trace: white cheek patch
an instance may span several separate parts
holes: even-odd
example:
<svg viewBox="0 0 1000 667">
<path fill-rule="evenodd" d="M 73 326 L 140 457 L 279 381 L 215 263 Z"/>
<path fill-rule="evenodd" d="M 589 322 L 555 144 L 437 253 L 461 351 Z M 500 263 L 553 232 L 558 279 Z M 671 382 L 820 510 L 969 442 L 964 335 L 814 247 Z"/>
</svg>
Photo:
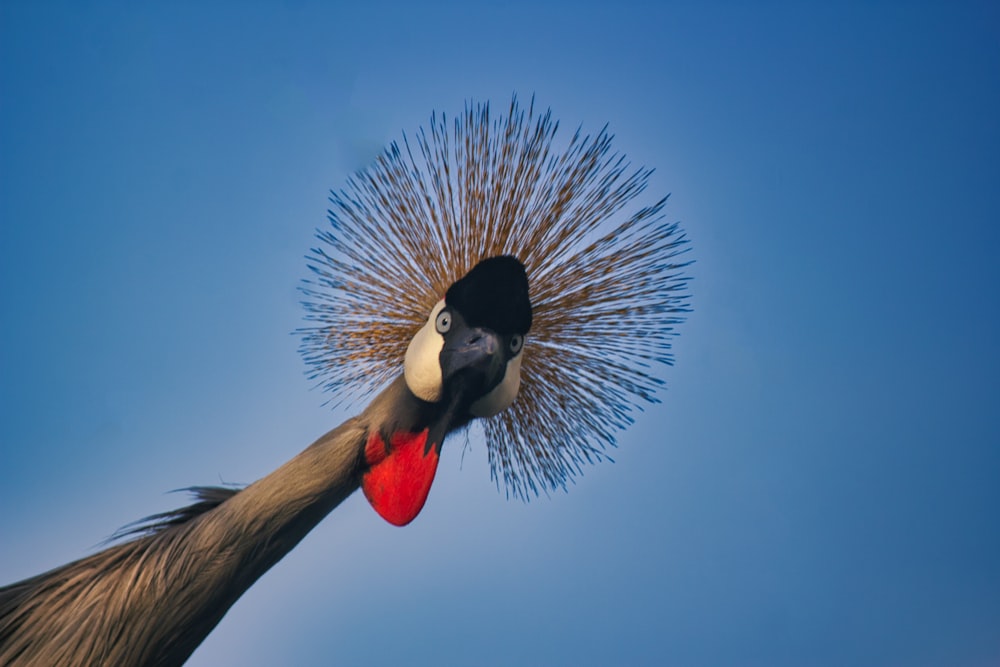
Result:
<svg viewBox="0 0 1000 667">
<path fill-rule="evenodd" d="M 522 354 L 520 353 L 508 361 L 502 382 L 481 398 L 471 404 L 470 413 L 476 417 L 490 417 L 499 413 L 511 405 L 518 394 L 520 382 L 520 374 Z"/>
<path fill-rule="evenodd" d="M 446 304 L 442 299 L 434 307 L 427 322 L 412 339 L 407 349 L 404 360 L 404 374 L 406 383 L 411 392 L 421 400 L 432 402 L 440 401 L 442 390 L 442 374 L 439 360 L 439 356 L 444 344 L 444 337 L 436 331 L 435 320 Z"/>
</svg>

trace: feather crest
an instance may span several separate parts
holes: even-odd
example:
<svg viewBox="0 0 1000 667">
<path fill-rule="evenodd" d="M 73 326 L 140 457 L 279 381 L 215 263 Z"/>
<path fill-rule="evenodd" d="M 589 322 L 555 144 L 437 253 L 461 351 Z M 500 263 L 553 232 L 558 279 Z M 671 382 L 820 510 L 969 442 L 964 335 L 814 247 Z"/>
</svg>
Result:
<svg viewBox="0 0 1000 667">
<path fill-rule="evenodd" d="M 368 395 L 397 375 L 408 343 L 450 284 L 487 256 L 513 254 L 527 266 L 535 320 L 525 347 L 520 394 L 510 409 L 483 422 L 493 479 L 511 495 L 525 499 L 563 487 L 588 464 L 605 459 L 618 431 L 632 424 L 632 411 L 656 400 L 660 366 L 672 364 L 670 342 L 689 307 L 684 256 L 688 243 L 678 224 L 663 221 L 666 196 L 629 214 L 625 210 L 646 188 L 652 169 L 632 168 L 626 157 L 613 151 L 607 126 L 593 137 L 577 131 L 560 151 L 553 146 L 558 127 L 549 109 L 536 117 L 533 101 L 523 110 L 514 96 L 506 113 L 493 118 L 488 104 L 469 104 L 450 126 L 445 115 L 432 114 L 428 129 L 419 129 L 413 146 L 404 134 L 401 146 L 394 141 L 369 168 L 352 176 L 342 190 L 330 193 L 329 229 L 316 232 L 320 243 L 308 257 L 312 277 L 302 287 L 309 326 L 303 328 L 301 350 L 314 380 L 348 400 Z"/>
</svg>

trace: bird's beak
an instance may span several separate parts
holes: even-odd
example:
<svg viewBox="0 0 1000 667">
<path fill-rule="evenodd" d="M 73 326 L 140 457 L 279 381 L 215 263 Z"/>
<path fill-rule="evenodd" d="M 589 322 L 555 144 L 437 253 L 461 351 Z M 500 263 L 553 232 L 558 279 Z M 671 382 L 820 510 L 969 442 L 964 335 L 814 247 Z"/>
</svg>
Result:
<svg viewBox="0 0 1000 667">
<path fill-rule="evenodd" d="M 498 335 L 489 329 L 478 327 L 470 327 L 450 337 L 440 352 L 440 362 L 443 380 L 446 385 L 455 377 L 461 375 L 464 379 L 464 389 L 473 396 L 485 394 L 502 380 L 505 363 L 502 352 L 502 343 Z"/>
</svg>

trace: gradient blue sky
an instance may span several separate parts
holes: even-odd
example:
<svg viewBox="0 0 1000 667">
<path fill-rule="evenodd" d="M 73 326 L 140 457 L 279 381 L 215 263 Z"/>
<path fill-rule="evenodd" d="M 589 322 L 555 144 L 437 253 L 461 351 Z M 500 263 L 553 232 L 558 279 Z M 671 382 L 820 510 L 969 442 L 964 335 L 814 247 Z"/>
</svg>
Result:
<svg viewBox="0 0 1000 667">
<path fill-rule="evenodd" d="M 454 113 L 470 98 L 505 104 L 513 91 L 551 107 L 566 129 L 611 125 L 618 149 L 655 170 L 649 199 L 671 191 L 667 215 L 682 222 L 693 242 L 693 315 L 681 330 L 664 400 L 621 437 L 615 463 L 592 467 L 569 493 L 526 504 L 505 501 L 490 482 L 482 442 L 449 442 L 425 512 L 405 530 L 387 526 L 358 495 L 348 500 L 240 601 L 190 661 L 194 665 L 724 665 L 983 666 L 1000 664 L 1000 296 L 1000 46 L 996 3 L 717 4 L 451 3 L 31 3 L 6 0 L 0 11 L 0 584 L 85 555 L 120 525 L 185 501 L 170 489 L 261 477 L 343 419 L 305 379 L 292 331 L 303 322 L 296 292 L 314 229 L 325 224 L 326 194 L 371 160 L 385 143 L 424 124 L 433 109 Z"/>
</svg>

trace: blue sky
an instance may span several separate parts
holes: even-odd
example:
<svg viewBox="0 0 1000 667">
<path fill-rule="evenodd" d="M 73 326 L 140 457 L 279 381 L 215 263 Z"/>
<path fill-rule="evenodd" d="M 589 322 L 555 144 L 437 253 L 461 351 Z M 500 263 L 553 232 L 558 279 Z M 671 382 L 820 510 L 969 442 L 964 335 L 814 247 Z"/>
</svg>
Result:
<svg viewBox="0 0 1000 667">
<path fill-rule="evenodd" d="M 693 315 L 682 328 L 664 399 L 621 436 L 615 463 L 590 467 L 570 492 L 527 504 L 506 501 L 490 482 L 482 441 L 449 441 L 425 512 L 404 530 L 386 525 L 356 494 L 245 595 L 192 658 L 191 665 L 835 665 L 980 666 L 1000 664 L 1000 393 L 1000 261 L 1000 45 L 995 34 L 1000 14 L 992 3 L 769 3 L 595 4 L 171 3 L 7 3 L 0 4 L 0 580 L 8 583 L 89 553 L 120 525 L 185 501 L 168 490 L 196 484 L 252 482 L 346 418 L 309 386 L 292 331 L 303 323 L 297 292 L 314 229 L 325 224 L 326 196 L 404 131 L 413 133 L 435 109 L 453 114 L 469 99 L 506 103 L 513 91 L 551 108 L 565 129 L 611 127 L 618 150 L 655 169 L 649 199 L 672 192 L 666 215 L 682 222 L 693 244 Z"/>
</svg>

